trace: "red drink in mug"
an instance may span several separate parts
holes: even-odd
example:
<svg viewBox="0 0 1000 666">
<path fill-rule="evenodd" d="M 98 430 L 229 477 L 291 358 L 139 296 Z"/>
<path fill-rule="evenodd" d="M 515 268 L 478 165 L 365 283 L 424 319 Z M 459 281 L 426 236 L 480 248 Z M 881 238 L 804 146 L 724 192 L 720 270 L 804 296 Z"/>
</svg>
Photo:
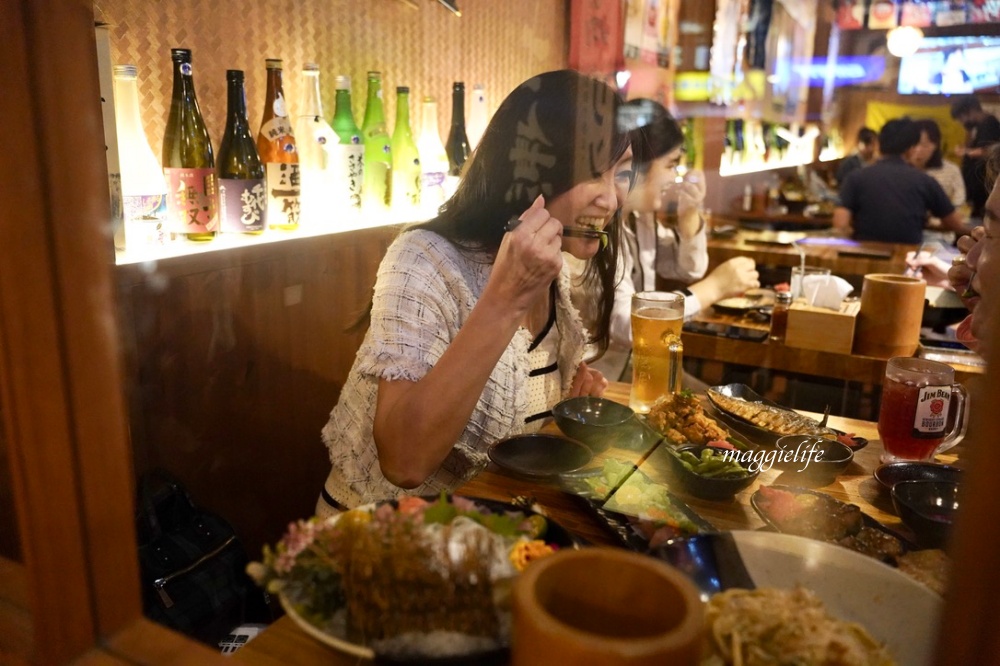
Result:
<svg viewBox="0 0 1000 666">
<path fill-rule="evenodd" d="M 878 429 L 884 447 L 883 462 L 899 460 L 932 460 L 934 455 L 955 445 L 964 437 L 966 427 L 967 395 L 962 385 L 954 383 L 954 370 L 948 365 L 923 359 L 898 357 L 888 360 L 883 386 Z"/>
</svg>

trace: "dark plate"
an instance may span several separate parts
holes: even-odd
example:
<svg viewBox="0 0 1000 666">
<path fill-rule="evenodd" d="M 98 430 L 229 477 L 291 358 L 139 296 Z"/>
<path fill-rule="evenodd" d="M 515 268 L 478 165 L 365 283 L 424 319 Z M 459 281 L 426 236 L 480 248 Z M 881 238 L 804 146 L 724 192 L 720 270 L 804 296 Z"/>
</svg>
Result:
<svg viewBox="0 0 1000 666">
<path fill-rule="evenodd" d="M 515 436 L 499 441 L 489 448 L 488 453 L 490 459 L 499 466 L 518 475 L 533 478 L 548 478 L 580 469 L 591 461 L 592 453 L 584 444 L 562 436 L 547 434 L 529 434 Z"/>
<path fill-rule="evenodd" d="M 709 394 L 709 401 L 714 411 L 713 416 L 731 428 L 739 432 L 755 443 L 766 446 L 775 446 L 778 439 L 784 435 L 778 434 L 760 427 L 740 417 L 725 410 L 714 403 Z M 752 402 L 757 402 L 790 412 L 794 411 L 761 396 L 744 384 L 737 383 L 715 386 L 711 388 L 727 396 Z M 869 442 L 865 437 L 852 437 L 854 443 L 850 448 L 856 452 L 867 446 Z M 840 435 L 846 434 L 845 432 L 831 427 L 834 432 Z"/>
<path fill-rule="evenodd" d="M 910 541 L 873 518 L 862 511 L 861 516 L 862 526 L 879 531 L 898 540 L 902 546 L 903 552 L 917 549 L 915 545 Z M 768 487 L 776 490 L 780 490 L 799 495 L 810 495 L 822 498 L 825 501 L 836 504 L 846 506 L 846 504 L 835 499 L 825 493 L 808 489 L 774 484 Z M 750 498 L 750 503 L 754 510 L 769 527 L 778 532 L 792 534 L 777 525 L 760 505 L 761 493 L 759 488 Z"/>
<path fill-rule="evenodd" d="M 957 467 L 929 462 L 915 462 L 897 462 L 884 464 L 875 469 L 874 476 L 882 486 L 891 491 L 892 487 L 898 482 L 914 480 L 962 482 L 963 471 Z"/>
<path fill-rule="evenodd" d="M 564 490 L 574 495 L 593 516 L 612 533 L 623 547 L 642 552 L 648 550 L 651 533 L 660 526 L 675 524 L 671 537 L 676 537 L 717 531 L 715 527 L 669 491 L 666 485 L 653 481 L 642 471 L 624 462 L 613 472 L 606 472 L 606 463 L 601 468 L 581 471 L 560 476 L 560 483 Z M 616 487 L 617 491 L 609 496 L 609 492 Z"/>
</svg>

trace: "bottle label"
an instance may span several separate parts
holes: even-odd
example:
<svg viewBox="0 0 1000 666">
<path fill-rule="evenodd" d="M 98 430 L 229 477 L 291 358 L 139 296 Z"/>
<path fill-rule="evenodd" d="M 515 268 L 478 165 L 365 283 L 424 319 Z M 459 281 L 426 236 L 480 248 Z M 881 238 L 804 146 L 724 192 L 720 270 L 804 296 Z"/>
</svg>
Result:
<svg viewBox="0 0 1000 666">
<path fill-rule="evenodd" d="M 446 200 L 445 193 L 445 183 L 447 175 L 444 171 L 437 172 L 423 172 L 421 175 L 421 199 L 427 202 L 442 203 Z"/>
<path fill-rule="evenodd" d="M 948 411 L 951 399 L 952 387 L 948 385 L 941 386 L 927 386 L 919 389 L 912 433 L 914 438 L 930 439 L 942 437 L 946 431 Z"/>
<path fill-rule="evenodd" d="M 126 248 L 130 250 L 161 246 L 165 244 L 170 236 L 167 227 L 167 199 L 166 194 L 123 196 Z"/>
<path fill-rule="evenodd" d="M 337 205 L 360 208 L 363 179 L 364 151 L 363 145 L 353 143 L 349 144 L 338 143 L 327 147 L 331 157 L 332 179 L 337 191 L 335 196 L 338 201 Z"/>
<path fill-rule="evenodd" d="M 217 188 L 215 169 L 209 168 L 177 168 L 169 167 L 164 169 L 168 190 L 167 205 L 171 231 L 185 234 L 213 232 L 218 231 Z"/>
<path fill-rule="evenodd" d="M 219 179 L 219 196 L 221 232 L 244 232 L 261 231 L 266 228 L 266 197 L 264 179 Z"/>
<path fill-rule="evenodd" d="M 300 220 L 300 173 L 298 164 L 276 163 L 270 162 L 265 165 L 266 173 L 267 204 L 266 211 L 268 226 L 272 228 L 293 229 L 298 227 Z"/>
<path fill-rule="evenodd" d="M 293 136 L 293 131 L 291 123 L 287 117 L 276 116 L 271 119 L 262 125 L 260 133 L 270 141 L 278 141 L 287 136 Z M 284 144 L 280 147 L 287 152 L 294 152 L 295 146 L 293 142 L 290 149 Z"/>
</svg>

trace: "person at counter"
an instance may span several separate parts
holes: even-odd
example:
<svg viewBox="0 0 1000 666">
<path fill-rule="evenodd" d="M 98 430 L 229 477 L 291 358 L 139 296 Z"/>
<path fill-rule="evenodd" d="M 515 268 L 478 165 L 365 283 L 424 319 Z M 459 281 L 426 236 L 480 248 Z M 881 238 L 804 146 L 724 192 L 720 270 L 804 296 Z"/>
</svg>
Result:
<svg viewBox="0 0 1000 666">
<path fill-rule="evenodd" d="M 836 181 L 838 186 L 842 184 L 850 173 L 874 163 L 877 159 L 878 139 L 877 133 L 869 127 L 862 127 L 857 134 L 855 153 L 842 160 L 836 171 Z"/>
<path fill-rule="evenodd" d="M 937 181 L 910 163 L 920 139 L 920 129 L 914 121 L 908 118 L 889 120 L 879 132 L 880 159 L 873 165 L 849 175 L 840 188 L 840 203 L 834 210 L 833 227 L 843 231 L 851 231 L 853 239 L 887 242 L 917 244 L 921 243 L 928 214 L 940 218 L 943 228 L 962 233 L 967 230 L 960 216 Z"/>
<path fill-rule="evenodd" d="M 961 171 L 956 164 L 944 159 L 941 147 L 942 137 L 939 125 L 935 120 L 928 118 L 914 120 L 920 130 L 920 140 L 911 155 L 912 165 L 923 170 L 940 184 L 954 207 L 960 210 L 966 204 L 966 190 Z M 940 219 L 931 216 L 926 223 L 923 242 L 940 241 L 947 245 L 952 245 L 955 240 L 954 233 L 942 230 Z"/>
<path fill-rule="evenodd" d="M 607 377 L 615 380 L 622 379 L 626 373 L 631 349 L 631 299 L 634 292 L 656 290 L 656 276 L 685 283 L 685 316 L 691 316 L 720 299 L 741 294 L 748 289 L 761 286 L 754 259 L 747 257 L 735 257 L 723 263 L 705 277 L 708 261 L 706 225 L 699 211 L 706 192 L 704 175 L 697 171 L 689 171 L 684 179 L 678 182 L 677 168 L 683 156 L 683 135 L 681 127 L 662 104 L 648 99 L 634 99 L 624 105 L 622 115 L 638 126 L 632 133 L 633 165 L 637 179 L 624 204 L 623 240 L 610 327 L 610 345 L 604 355 L 591 365 Z M 656 213 L 668 208 L 677 221 L 669 227 L 657 222 Z M 573 289 L 578 301 L 585 299 L 590 289 Z M 668 198 L 673 201 L 669 207 L 664 204 Z"/>
<path fill-rule="evenodd" d="M 608 381 L 582 361 L 587 342 L 606 347 L 617 254 L 616 230 L 621 205 L 633 181 L 629 137 L 617 124 L 620 99 L 608 85 L 567 69 L 534 76 L 516 87 L 500 105 L 466 167 L 458 189 L 434 219 L 405 230 L 390 247 L 378 271 L 370 312 L 370 325 L 336 406 L 321 434 L 333 464 L 316 509 L 319 516 L 375 500 L 407 494 L 427 495 L 455 488 L 486 467 L 488 445 L 507 436 L 535 429 L 554 403 L 568 396 L 602 394 Z M 591 261 L 595 300 L 603 322 L 590 339 L 569 296 L 570 283 L 562 252 Z M 602 251 L 600 237 L 569 237 L 570 230 L 609 230 L 609 243 Z"/>
<path fill-rule="evenodd" d="M 965 127 L 967 135 L 965 145 L 956 147 L 955 152 L 962 159 L 961 170 L 965 185 L 970 211 L 969 215 L 974 224 L 978 224 L 984 213 L 984 208 L 988 195 L 986 168 L 987 154 L 989 147 L 1000 142 L 1000 120 L 984 111 L 978 99 L 973 95 L 963 95 L 952 102 L 950 110 L 951 117 L 959 122 Z"/>
</svg>

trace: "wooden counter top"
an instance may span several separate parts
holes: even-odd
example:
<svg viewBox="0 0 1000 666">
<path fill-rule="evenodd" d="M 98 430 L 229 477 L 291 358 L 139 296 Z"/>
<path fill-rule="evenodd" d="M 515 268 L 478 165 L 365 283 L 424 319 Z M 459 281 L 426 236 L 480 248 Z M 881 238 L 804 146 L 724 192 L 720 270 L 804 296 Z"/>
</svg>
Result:
<svg viewBox="0 0 1000 666">
<path fill-rule="evenodd" d="M 515 497 L 531 497 L 549 517 L 576 534 L 596 544 L 612 545 L 616 542 L 589 514 L 581 509 L 578 500 L 558 489 L 556 485 L 515 479 L 492 465 L 457 492 L 463 495 L 509 501 Z M 838 500 L 857 504 L 867 514 L 906 536 L 911 536 L 894 514 L 889 496 L 873 478 L 872 473 L 878 465 L 882 448 L 874 423 L 852 419 L 830 417 L 830 426 L 870 439 L 870 445 L 856 453 L 853 463 L 835 482 L 821 489 Z M 286 616 L 276 622 L 234 656 L 240 662 L 250 664 L 306 664 L 319 663 L 346 666 L 362 662 L 325 646 L 303 632 Z M 761 484 L 768 485 L 780 481 L 778 470 L 763 471 L 753 485 L 738 494 L 733 501 L 719 502 L 700 500 L 677 492 L 678 496 L 700 515 L 721 530 L 738 529 L 760 529 L 764 524 L 749 505 L 749 498 Z M 605 396 L 627 404 L 629 384 L 612 383 Z M 955 463 L 961 446 L 939 457 L 940 462 Z M 551 423 L 545 428 L 558 431 Z"/>
<path fill-rule="evenodd" d="M 889 273 L 902 274 L 905 269 L 905 255 L 918 247 L 914 245 L 887 243 L 872 241 L 857 241 L 839 237 L 790 232 L 778 232 L 742 230 L 728 238 L 710 237 L 707 243 L 711 269 L 735 256 L 749 256 L 761 265 L 790 267 L 799 265 L 801 261 L 799 251 L 792 243 L 797 241 L 805 254 L 807 265 L 828 268 L 835 274 L 843 277 L 862 276 L 871 273 Z"/>
</svg>

